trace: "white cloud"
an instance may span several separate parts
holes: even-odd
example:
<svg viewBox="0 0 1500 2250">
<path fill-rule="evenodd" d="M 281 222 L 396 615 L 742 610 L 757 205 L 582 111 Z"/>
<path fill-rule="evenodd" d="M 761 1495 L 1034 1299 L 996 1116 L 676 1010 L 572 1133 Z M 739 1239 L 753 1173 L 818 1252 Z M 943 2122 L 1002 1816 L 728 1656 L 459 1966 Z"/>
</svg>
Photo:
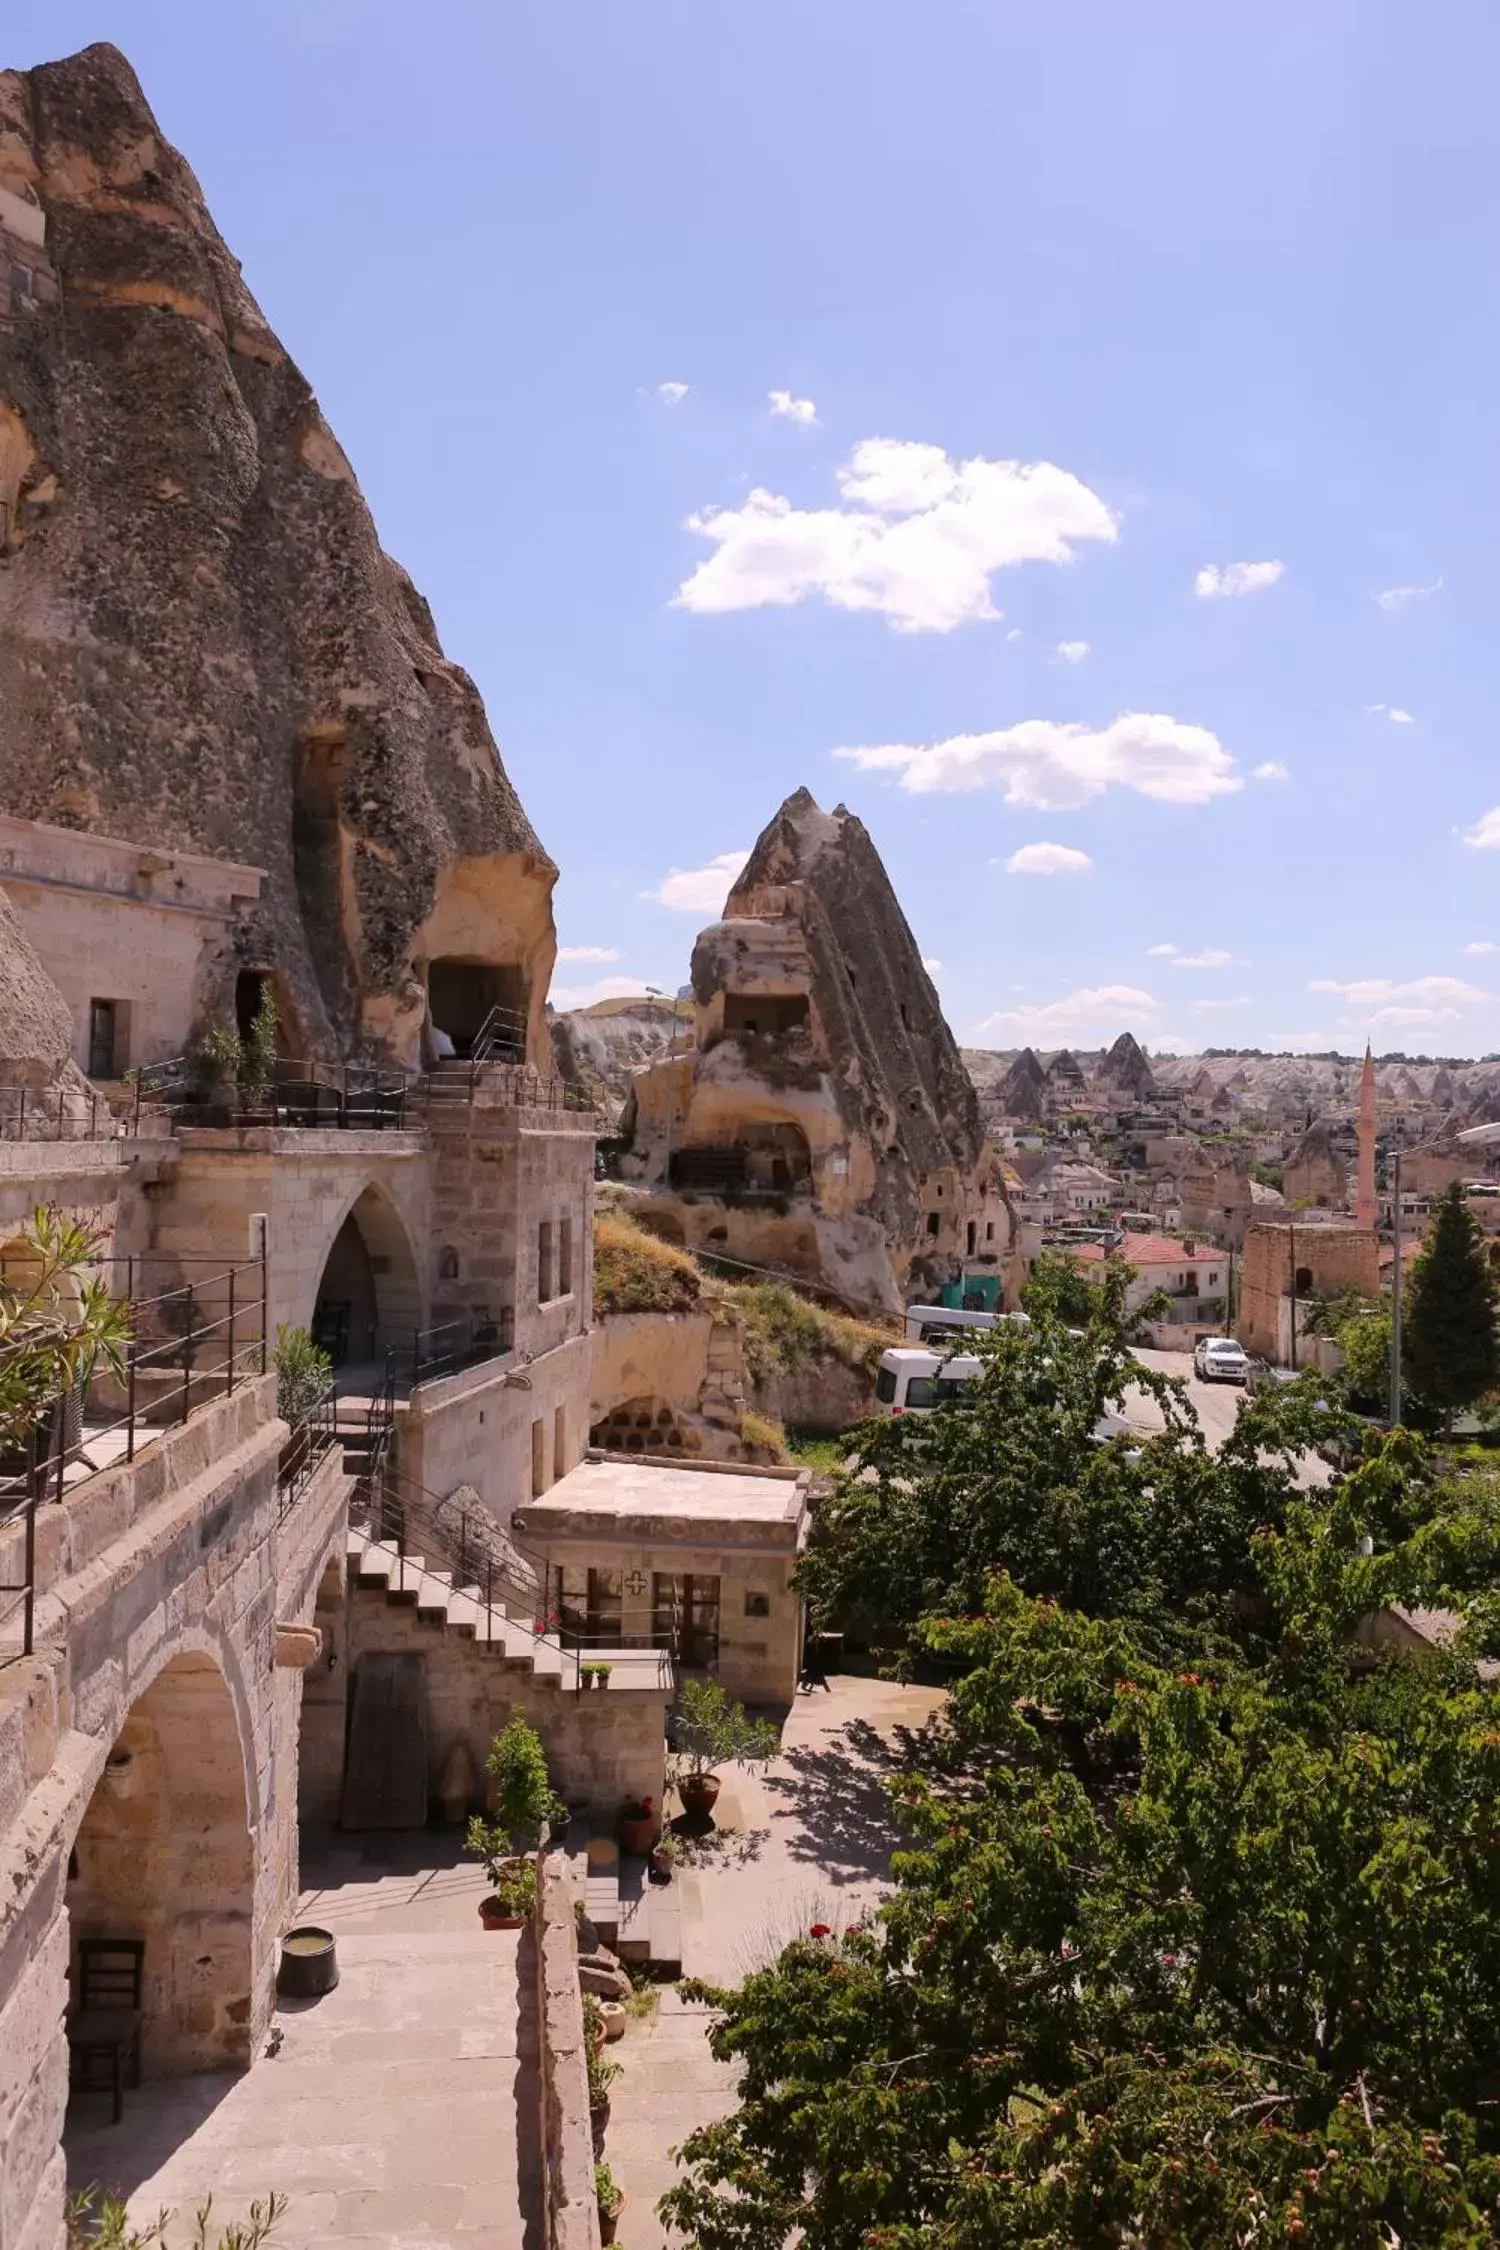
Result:
<svg viewBox="0 0 1500 2250">
<path fill-rule="evenodd" d="M 673 408 L 679 406 L 690 392 L 691 387 L 688 383 L 670 380 L 661 382 L 657 385 L 655 395 L 666 407 Z"/>
<path fill-rule="evenodd" d="M 1125 984 L 1078 989 L 1053 1001 L 995 1012 L 974 1027 L 976 1035 L 994 1033 L 1013 1036 L 1017 1043 L 1045 1046 L 1098 1044 L 1112 1039 L 1123 1029 L 1151 1035 L 1155 1044 L 1167 1044 L 1155 1030 L 1163 1006 L 1148 992 Z"/>
<path fill-rule="evenodd" d="M 1413 714 L 1400 707 L 1392 707 L 1380 701 L 1366 706 L 1367 715 L 1384 715 L 1390 723 L 1398 725 L 1409 725 L 1414 723 Z"/>
<path fill-rule="evenodd" d="M 1462 949 L 1465 954 L 1471 956 L 1484 956 L 1493 955 L 1500 951 L 1500 945 L 1493 941 L 1474 941 L 1465 945 Z"/>
<path fill-rule="evenodd" d="M 943 973 L 944 967 L 942 960 L 935 957 L 922 957 L 922 966 L 930 976 L 935 980 Z"/>
<path fill-rule="evenodd" d="M 1177 951 L 1175 944 L 1163 942 L 1146 948 L 1149 957 L 1169 958 L 1175 955 Z"/>
<path fill-rule="evenodd" d="M 1382 610 L 1390 613 L 1397 612 L 1413 604 L 1427 599 L 1442 589 L 1444 581 L 1441 576 L 1430 585 L 1411 585 L 1390 587 L 1374 593 L 1373 599 Z"/>
<path fill-rule="evenodd" d="M 1465 1007 L 1490 999 L 1489 993 L 1459 979 L 1438 974 L 1403 981 L 1377 978 L 1344 982 L 1326 979 L 1315 980 L 1308 985 L 1309 992 L 1337 995 L 1356 1013 L 1345 1021 L 1367 1028 L 1410 1030 L 1454 1020 Z"/>
<path fill-rule="evenodd" d="M 1199 569 L 1194 582 L 1195 594 L 1202 599 L 1216 599 L 1240 597 L 1275 585 L 1284 575 L 1286 566 L 1282 560 L 1244 561 L 1221 565 L 1209 564 Z"/>
<path fill-rule="evenodd" d="M 904 631 L 947 631 L 965 623 L 999 617 L 989 594 L 992 572 L 1028 561 L 1070 562 L 1077 542 L 1117 538 L 1117 519 L 1103 501 L 1076 477 L 1052 464 L 984 459 L 956 461 L 937 445 L 874 437 L 860 442 L 836 474 L 842 500 L 836 506 L 804 509 L 760 487 L 736 507 L 699 511 L 686 526 L 711 542 L 715 550 L 677 590 L 675 604 L 700 613 L 722 613 L 769 605 L 786 606 L 817 596 L 846 611 L 876 611 Z"/>
<path fill-rule="evenodd" d="M 772 417 L 786 419 L 803 426 L 811 426 L 817 422 L 816 404 L 810 399 L 794 397 L 788 390 L 773 389 L 768 394 Z"/>
<path fill-rule="evenodd" d="M 1158 714 L 1124 714 L 1100 730 L 1077 723 L 1035 719 L 983 734 L 955 736 L 931 745 L 898 744 L 836 749 L 833 754 L 866 770 L 896 772 L 903 790 L 919 794 L 1001 788 L 1008 803 L 1048 811 L 1077 809 L 1115 784 L 1167 803 L 1198 804 L 1243 787 L 1230 754 L 1209 730 Z"/>
<path fill-rule="evenodd" d="M 1081 663 L 1090 653 L 1090 642 L 1080 639 L 1059 641 L 1056 645 L 1056 653 L 1062 661 L 1071 665 Z"/>
<path fill-rule="evenodd" d="M 1012 875 L 1049 876 L 1063 874 L 1077 874 L 1090 870 L 1094 864 L 1089 855 L 1081 850 L 1051 842 L 1037 842 L 1020 847 L 1003 862 L 1005 871 Z"/>
<path fill-rule="evenodd" d="M 1230 952 L 1220 949 L 1205 949 L 1195 954 L 1174 953 L 1171 966 L 1181 970 L 1217 970 L 1230 964 L 1234 957 Z"/>
<path fill-rule="evenodd" d="M 732 851 L 717 856 L 700 868 L 692 870 L 670 869 L 656 888 L 640 894 L 646 900 L 675 910 L 716 915 L 721 911 L 731 887 L 749 859 L 749 851 Z"/>
<path fill-rule="evenodd" d="M 1236 996 L 1235 997 L 1196 999 L 1189 1004 L 1194 1013 L 1215 1012 L 1236 1009 L 1250 1004 L 1250 996 Z"/>
<path fill-rule="evenodd" d="M 558 948 L 557 957 L 558 961 L 583 961 L 605 963 L 617 961 L 620 957 L 617 949 L 592 946 L 564 946 Z"/>
<path fill-rule="evenodd" d="M 644 987 L 640 981 L 626 977 L 614 976 L 602 978 L 588 985 L 554 985 L 548 995 L 552 1006 L 559 1011 L 575 1010 L 609 999 L 642 996 Z"/>
<path fill-rule="evenodd" d="M 1500 849 L 1500 805 L 1482 815 L 1474 828 L 1464 834 L 1463 840 L 1474 849 Z"/>
<path fill-rule="evenodd" d="M 1252 778 L 1257 781 L 1268 783 L 1279 783 L 1288 781 L 1290 777 L 1288 768 L 1283 762 L 1276 760 L 1267 760 L 1253 768 Z"/>
</svg>

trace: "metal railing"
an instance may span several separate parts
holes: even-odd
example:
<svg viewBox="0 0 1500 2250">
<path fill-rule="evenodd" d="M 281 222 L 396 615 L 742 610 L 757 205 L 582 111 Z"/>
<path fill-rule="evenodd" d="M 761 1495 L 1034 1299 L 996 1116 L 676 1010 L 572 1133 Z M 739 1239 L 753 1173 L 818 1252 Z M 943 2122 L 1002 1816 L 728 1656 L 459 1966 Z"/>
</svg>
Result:
<svg viewBox="0 0 1500 2250">
<path fill-rule="evenodd" d="M 289 1427 L 289 1436 L 278 1458 L 279 1515 L 284 1517 L 296 1502 L 329 1452 L 342 1441 L 334 1386 L 328 1385 L 314 1404 Z"/>
<path fill-rule="evenodd" d="M 471 1058 L 476 1064 L 498 1059 L 503 1062 L 524 1063 L 527 1048 L 528 1026 L 524 1013 L 496 1005 L 490 1009 L 472 1043 Z"/>
<path fill-rule="evenodd" d="M 131 1328 L 122 1370 L 98 1366 L 89 1380 L 57 1395 L 32 1424 L 24 1441 L 0 1457 L 0 1529 L 24 1520 L 21 1579 L 0 1584 L 0 1594 L 21 1597 L 23 1655 L 32 1654 L 34 1641 L 36 1513 L 42 1504 L 64 1502 L 70 1489 L 115 1466 L 134 1463 L 138 1453 L 213 1397 L 232 1394 L 237 1383 L 267 1373 L 267 1279 L 264 1259 L 200 1273 L 213 1260 L 147 1252 L 136 1257 L 98 1261 L 99 1270 L 120 1273 L 124 1282 L 110 1291 L 131 1307 Z M 170 1276 L 166 1287 L 142 1288 L 160 1273 Z"/>
<path fill-rule="evenodd" d="M 487 1638 L 503 1640 L 507 1627 L 571 1660 L 573 1691 L 587 1692 L 593 1661 L 586 1653 L 590 1648 L 655 1660 L 657 1682 L 671 1686 L 680 1642 L 680 1623 L 674 1607 L 628 1614 L 650 1619 L 644 1628 L 628 1625 L 623 1611 L 618 1633 L 574 1626 L 561 1601 L 561 1569 L 538 1560 L 530 1577 L 522 1576 L 509 1557 L 528 1560 L 505 1542 L 497 1521 L 486 1511 L 457 1507 L 387 1466 L 380 1475 L 357 1481 L 350 1502 L 350 1522 L 391 1553 L 395 1568 L 389 1586 L 398 1593 L 418 1593 L 420 1577 L 438 1572 L 450 1579 L 452 1591 L 473 1601 L 484 1614 Z"/>
<path fill-rule="evenodd" d="M 25 1141 L 110 1139 L 122 1136 L 125 1130 L 111 1104 L 90 1083 L 85 1087 L 34 1087 L 0 1083 L 0 1140 Z"/>
<path fill-rule="evenodd" d="M 264 1078 L 210 1083 L 193 1057 L 177 1056 L 134 1073 L 134 1130 L 138 1130 L 143 1108 L 166 1107 L 177 1124 L 209 1123 L 213 1112 L 226 1111 L 231 1117 L 278 1125 L 333 1130 L 399 1130 L 405 1123 L 408 1102 L 420 1082 L 396 1067 L 357 1063 L 332 1064 L 303 1058 L 279 1057 L 270 1060 Z"/>
<path fill-rule="evenodd" d="M 499 1320 L 470 1317 L 415 1330 L 410 1344 L 388 1347 L 385 1364 L 387 1377 L 394 1385 L 412 1386 L 456 1373 L 474 1365 L 509 1355 L 514 1349 L 514 1315 L 506 1309 Z"/>
</svg>

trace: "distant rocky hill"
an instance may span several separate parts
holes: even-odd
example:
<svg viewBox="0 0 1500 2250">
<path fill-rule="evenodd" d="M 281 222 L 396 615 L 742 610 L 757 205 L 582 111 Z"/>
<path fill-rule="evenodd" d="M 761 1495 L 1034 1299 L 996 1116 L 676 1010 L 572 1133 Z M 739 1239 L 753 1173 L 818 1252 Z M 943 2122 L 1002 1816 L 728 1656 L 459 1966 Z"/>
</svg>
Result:
<svg viewBox="0 0 1500 2250">
<path fill-rule="evenodd" d="M 664 1053 L 673 1037 L 684 1035 L 692 1019 L 692 1007 L 643 994 L 602 1001 L 583 1009 L 551 1015 L 552 1047 L 559 1074 L 585 1090 L 612 1125 L 629 1091 L 632 1070 Z"/>
</svg>

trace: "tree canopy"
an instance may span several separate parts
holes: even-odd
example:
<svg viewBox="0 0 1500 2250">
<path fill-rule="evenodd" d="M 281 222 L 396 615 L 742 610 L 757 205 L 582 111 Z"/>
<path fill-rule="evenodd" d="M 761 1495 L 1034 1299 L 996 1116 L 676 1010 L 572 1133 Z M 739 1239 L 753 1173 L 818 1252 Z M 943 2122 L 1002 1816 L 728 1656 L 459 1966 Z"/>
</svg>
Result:
<svg viewBox="0 0 1500 2250">
<path fill-rule="evenodd" d="M 1405 1313 L 1404 1350 L 1413 1389 L 1451 1424 L 1453 1414 L 1483 1397 L 1500 1383 L 1500 1348 L 1496 1334 L 1496 1288 L 1485 1245 L 1460 1183 L 1455 1182 L 1438 1198 L 1429 1235 L 1413 1265 Z"/>
<path fill-rule="evenodd" d="M 690 2136 L 664 2211 L 697 2250 L 777 2250 L 797 2231 L 810 2250 L 1226 2250 L 1287 2240 L 1341 2250 L 1493 2244 L 1500 2226 L 1500 1709 L 1478 1656 L 1499 1643 L 1500 1479 L 1441 1483 L 1416 1436 L 1361 1434 L 1309 1379 L 1245 1402 L 1234 1434 L 1211 1454 L 1178 1387 L 1152 1381 L 1165 1425 L 1159 1437 L 1098 1436 L 1098 1419 L 1135 1379 L 1107 1305 L 1082 1339 L 1040 1310 L 1030 1329 L 997 1332 L 971 1408 L 865 1434 L 808 1566 L 820 1600 L 845 1610 L 862 1599 L 891 1646 L 951 1669 L 954 1691 L 929 1764 L 892 1785 L 909 1842 L 880 1913 L 841 1932 L 801 1937 L 734 1991 L 714 1991 L 713 2051 L 741 2068 L 739 2108 Z M 1453 1608 L 1462 1628 L 1452 1649 L 1414 1660 L 1378 1648 L 1371 1621 L 1421 1605 Z M 1332 1432 L 1359 1450 L 1347 1474 L 1308 1469 L 1308 1439 Z"/>
</svg>

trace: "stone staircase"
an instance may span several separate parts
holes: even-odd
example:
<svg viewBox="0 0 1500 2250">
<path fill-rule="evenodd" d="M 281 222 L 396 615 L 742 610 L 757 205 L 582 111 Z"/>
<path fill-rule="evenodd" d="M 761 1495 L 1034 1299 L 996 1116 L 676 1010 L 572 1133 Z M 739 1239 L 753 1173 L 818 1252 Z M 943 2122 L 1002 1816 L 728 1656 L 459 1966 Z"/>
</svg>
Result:
<svg viewBox="0 0 1500 2250">
<path fill-rule="evenodd" d="M 681 1974 L 681 1909 L 679 1884 L 652 1885 L 646 1859 L 621 1853 L 614 1839 L 586 1822 L 578 1839 L 569 1828 L 569 1855 L 576 1894 L 604 1944 L 631 1968 L 645 1967 L 658 1982 L 674 1979 Z"/>
<path fill-rule="evenodd" d="M 350 1579 L 360 1591 L 383 1593 L 388 1603 L 413 1608 L 419 1621 L 489 1649 L 498 1661 L 523 1665 L 537 1683 L 572 1689 L 577 1687 L 578 1657 L 547 1636 L 540 1635 L 481 1600 L 479 1586 L 455 1586 L 452 1571 L 429 1564 L 420 1555 L 400 1553 L 394 1542 L 375 1539 L 365 1529 L 351 1528 L 346 1538 Z"/>
</svg>

